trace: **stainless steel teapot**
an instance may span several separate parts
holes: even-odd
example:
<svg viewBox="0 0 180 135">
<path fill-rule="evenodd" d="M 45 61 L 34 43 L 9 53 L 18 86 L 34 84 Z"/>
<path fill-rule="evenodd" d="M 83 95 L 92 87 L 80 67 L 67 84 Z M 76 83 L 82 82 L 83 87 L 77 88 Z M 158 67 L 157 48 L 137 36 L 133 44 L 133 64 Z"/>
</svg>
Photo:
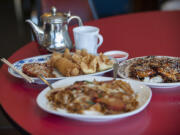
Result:
<svg viewBox="0 0 180 135">
<path fill-rule="evenodd" d="M 80 26 L 83 25 L 81 18 L 78 16 L 71 16 L 71 14 L 70 12 L 66 13 L 56 13 L 56 8 L 54 7 L 51 8 L 51 13 L 44 13 L 41 17 L 43 24 L 43 25 L 41 28 L 39 27 L 30 20 L 26 20 L 26 22 L 28 22 L 32 28 L 34 36 L 39 45 L 50 51 L 50 52 L 55 51 L 63 52 L 65 48 L 69 48 L 70 49 L 73 47 L 71 39 L 68 32 L 68 26 L 69 22 L 73 19 L 77 19 Z"/>
</svg>

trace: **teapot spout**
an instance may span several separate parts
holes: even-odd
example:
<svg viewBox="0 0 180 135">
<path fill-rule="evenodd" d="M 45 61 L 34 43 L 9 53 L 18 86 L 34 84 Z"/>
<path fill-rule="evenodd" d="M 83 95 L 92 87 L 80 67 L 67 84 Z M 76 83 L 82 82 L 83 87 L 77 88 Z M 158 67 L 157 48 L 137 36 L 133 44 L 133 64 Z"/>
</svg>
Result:
<svg viewBox="0 0 180 135">
<path fill-rule="evenodd" d="M 42 45 L 44 35 L 44 31 L 30 20 L 31 19 L 26 20 L 27 23 L 29 23 L 32 29 L 34 38 L 35 38 L 40 45 Z"/>
</svg>

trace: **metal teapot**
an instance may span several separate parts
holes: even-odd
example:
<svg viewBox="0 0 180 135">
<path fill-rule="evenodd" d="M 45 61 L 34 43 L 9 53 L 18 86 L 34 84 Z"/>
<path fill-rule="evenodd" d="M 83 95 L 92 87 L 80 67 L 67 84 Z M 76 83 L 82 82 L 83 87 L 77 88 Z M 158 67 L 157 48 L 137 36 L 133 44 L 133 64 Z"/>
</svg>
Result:
<svg viewBox="0 0 180 135">
<path fill-rule="evenodd" d="M 50 52 L 55 51 L 63 52 L 65 48 L 69 48 L 70 49 L 73 47 L 72 42 L 69 35 L 68 30 L 68 26 L 69 22 L 73 19 L 77 19 L 80 26 L 83 25 L 81 18 L 78 16 L 71 16 L 71 13 L 56 13 L 56 8 L 54 7 L 51 8 L 51 13 L 44 13 L 41 17 L 43 24 L 42 28 L 39 27 L 30 20 L 26 20 L 26 22 L 28 22 L 32 28 L 34 36 L 39 45 L 50 51 Z"/>
</svg>

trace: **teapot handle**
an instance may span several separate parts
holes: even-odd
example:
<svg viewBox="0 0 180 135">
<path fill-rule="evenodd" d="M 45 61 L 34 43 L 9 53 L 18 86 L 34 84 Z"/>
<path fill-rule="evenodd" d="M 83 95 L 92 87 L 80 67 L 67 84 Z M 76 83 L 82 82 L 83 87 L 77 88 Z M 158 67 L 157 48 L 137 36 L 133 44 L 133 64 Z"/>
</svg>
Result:
<svg viewBox="0 0 180 135">
<path fill-rule="evenodd" d="M 69 22 L 73 19 L 77 19 L 78 21 L 79 26 L 83 26 L 83 24 L 81 18 L 78 16 L 70 16 L 67 21 L 69 25 Z"/>
</svg>

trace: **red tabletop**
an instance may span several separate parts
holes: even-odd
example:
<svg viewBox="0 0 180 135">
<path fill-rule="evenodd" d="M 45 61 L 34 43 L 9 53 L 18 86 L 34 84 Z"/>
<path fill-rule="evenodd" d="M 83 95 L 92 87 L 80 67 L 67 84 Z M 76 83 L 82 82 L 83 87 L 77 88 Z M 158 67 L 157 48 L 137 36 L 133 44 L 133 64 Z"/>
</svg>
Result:
<svg viewBox="0 0 180 135">
<path fill-rule="evenodd" d="M 45 86 L 31 85 L 26 83 L 22 80 L 15 78 L 7 73 L 7 65 L 3 65 L 0 71 L 0 80 L 1 84 L 0 93 L 0 103 L 9 116 L 21 127 L 31 134 L 46 135 L 99 135 L 140 134 L 147 135 L 158 134 L 171 135 L 180 134 L 180 87 L 170 88 L 162 89 L 164 88 L 153 88 L 152 91 L 153 92 L 152 99 L 147 108 L 138 114 L 130 117 L 109 122 L 93 123 L 83 122 L 69 119 L 50 114 L 40 109 L 36 103 L 36 97 Z M 138 56 L 153 55 L 180 56 L 180 36 L 180 11 L 175 11 L 173 12 L 151 12 L 134 14 L 112 17 L 86 23 L 88 25 L 93 25 L 99 27 L 100 31 L 104 38 L 104 42 L 98 51 L 103 52 L 109 50 L 121 50 L 129 52 L 130 58 Z M 9 61 L 14 62 L 18 60 L 33 56 L 40 55 L 35 42 L 31 42 L 20 49 L 9 58 Z"/>
</svg>

